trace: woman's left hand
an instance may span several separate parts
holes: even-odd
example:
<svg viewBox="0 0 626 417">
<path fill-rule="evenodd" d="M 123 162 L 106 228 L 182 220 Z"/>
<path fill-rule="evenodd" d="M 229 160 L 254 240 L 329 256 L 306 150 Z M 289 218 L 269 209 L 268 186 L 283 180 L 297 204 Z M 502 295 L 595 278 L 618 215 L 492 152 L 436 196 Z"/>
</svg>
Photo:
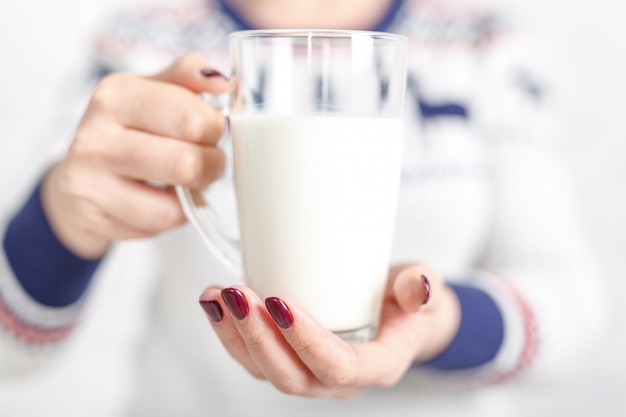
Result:
<svg viewBox="0 0 626 417">
<path fill-rule="evenodd" d="M 256 378 L 267 380 L 284 393 L 309 397 L 331 396 L 341 398 L 350 398 L 370 386 L 391 386 L 397 383 L 413 363 L 430 359 L 446 348 L 456 333 L 460 319 L 458 302 L 452 290 L 446 286 L 437 271 L 428 264 L 415 264 L 394 266 L 390 272 L 381 318 L 379 333 L 373 342 L 349 344 L 321 326 L 316 320 L 294 303 L 271 297 L 264 302 L 248 287 L 238 286 L 222 289 L 211 287 L 200 296 L 200 302 L 210 318 L 211 324 L 228 352 Z"/>
</svg>

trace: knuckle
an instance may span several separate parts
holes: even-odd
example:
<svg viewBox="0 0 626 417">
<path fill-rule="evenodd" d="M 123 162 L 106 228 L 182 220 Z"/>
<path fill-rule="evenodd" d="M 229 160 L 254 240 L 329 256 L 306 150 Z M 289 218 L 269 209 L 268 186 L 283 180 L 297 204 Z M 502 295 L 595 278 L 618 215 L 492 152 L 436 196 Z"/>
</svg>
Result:
<svg viewBox="0 0 626 417">
<path fill-rule="evenodd" d="M 184 54 L 176 59 L 174 61 L 171 65 L 170 68 L 175 71 L 185 68 L 190 59 L 190 53 L 186 53 L 188 54 Z"/>
<path fill-rule="evenodd" d="M 184 139 L 192 141 L 201 141 L 206 135 L 209 129 L 208 122 L 208 118 L 199 112 L 191 109 L 182 109 L 180 113 L 178 123 L 181 136 Z"/>
<path fill-rule="evenodd" d="M 85 113 L 76 130 L 72 141 L 68 149 L 68 156 L 77 160 L 86 159 L 93 162 L 102 161 L 110 161 L 114 159 L 118 148 L 117 142 L 118 138 L 117 132 L 107 120 L 107 117 L 103 115 L 102 107 L 110 105 L 105 103 L 95 104 L 91 103 L 89 108 Z M 93 107 L 101 107 L 97 110 Z"/>
<path fill-rule="evenodd" d="M 68 196 L 75 201 L 89 201 L 88 195 L 89 187 L 84 183 L 86 182 L 79 166 L 76 164 L 69 162 L 58 166 L 57 174 L 58 180 L 57 182 L 60 192 Z"/>
<path fill-rule="evenodd" d="M 76 133 L 72 142 L 69 147 L 68 151 L 68 155 L 71 157 L 80 158 L 96 156 L 97 152 L 96 147 L 91 139 L 91 135 L 83 129 L 79 128 Z"/>
<path fill-rule="evenodd" d="M 169 71 L 173 79 L 173 82 L 179 84 L 184 84 L 187 79 L 188 81 L 190 73 L 196 73 L 197 69 L 207 65 L 206 60 L 202 54 L 197 52 L 189 52 L 176 59 L 170 67 Z"/>
<path fill-rule="evenodd" d="M 188 151 L 184 151 L 172 159 L 170 170 L 171 177 L 174 183 L 194 187 L 199 184 L 204 168 L 204 160 L 200 152 Z"/>
<path fill-rule="evenodd" d="M 99 81 L 92 93 L 89 103 L 89 109 L 105 110 L 111 107 L 112 103 L 118 95 L 119 86 L 124 80 L 126 76 L 121 74 L 111 74 Z"/>
<path fill-rule="evenodd" d="M 174 69 L 182 69 L 187 68 L 199 62 L 204 61 L 203 55 L 197 52 L 190 52 L 183 55 L 174 62 Z"/>
<path fill-rule="evenodd" d="M 267 344 L 265 337 L 264 338 L 262 334 L 253 333 L 246 336 L 245 342 L 247 347 L 250 352 L 262 352 Z"/>
<path fill-rule="evenodd" d="M 176 156 L 172 158 L 169 172 L 173 182 L 177 184 L 181 184 L 196 189 L 200 189 L 204 187 L 221 176 L 225 170 L 226 160 L 225 156 L 222 151 L 216 148 L 208 148 L 197 147 L 193 149 L 184 149 Z"/>
<path fill-rule="evenodd" d="M 81 126 L 76 132 L 73 140 L 68 149 L 68 157 L 73 160 L 91 164 L 105 164 L 113 162 L 118 158 L 117 153 L 117 147 L 114 141 L 105 131 L 107 129 L 99 129 L 94 126 Z"/>
</svg>

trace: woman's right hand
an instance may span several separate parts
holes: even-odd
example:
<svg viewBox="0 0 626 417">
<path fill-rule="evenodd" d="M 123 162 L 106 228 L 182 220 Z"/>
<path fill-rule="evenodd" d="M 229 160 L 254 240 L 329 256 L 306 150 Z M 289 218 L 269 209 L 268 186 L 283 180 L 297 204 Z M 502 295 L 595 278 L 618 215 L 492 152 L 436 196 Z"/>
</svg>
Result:
<svg viewBox="0 0 626 417">
<path fill-rule="evenodd" d="M 172 186 L 178 184 L 194 188 L 204 187 L 221 176 L 226 159 L 216 145 L 224 130 L 224 117 L 209 106 L 199 97 L 198 92 L 225 92 L 229 86 L 226 78 L 210 69 L 209 63 L 200 55 L 190 54 L 181 58 L 159 74 L 145 77 L 123 74 L 114 74 L 106 77 L 96 86 L 87 108 L 77 128 L 74 139 L 65 157 L 49 171 L 42 185 L 42 202 L 51 227 L 64 245 L 76 255 L 89 259 L 98 258 L 104 254 L 112 241 L 150 236 L 183 224 L 185 217 Z"/>
</svg>

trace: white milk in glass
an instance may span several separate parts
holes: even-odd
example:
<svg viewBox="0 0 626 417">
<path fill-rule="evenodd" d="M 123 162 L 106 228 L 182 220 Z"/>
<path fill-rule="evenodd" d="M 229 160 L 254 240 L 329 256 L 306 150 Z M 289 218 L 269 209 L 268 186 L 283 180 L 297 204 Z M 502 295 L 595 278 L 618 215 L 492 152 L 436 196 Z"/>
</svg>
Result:
<svg viewBox="0 0 626 417">
<path fill-rule="evenodd" d="M 230 125 L 233 144 L 235 175 L 244 266 L 247 282 L 261 297 L 276 296 L 295 302 L 307 310 L 327 328 L 334 331 L 345 331 L 370 326 L 379 313 L 382 293 L 386 283 L 399 184 L 402 141 L 402 122 L 400 118 L 370 117 L 231 115 Z"/>
</svg>

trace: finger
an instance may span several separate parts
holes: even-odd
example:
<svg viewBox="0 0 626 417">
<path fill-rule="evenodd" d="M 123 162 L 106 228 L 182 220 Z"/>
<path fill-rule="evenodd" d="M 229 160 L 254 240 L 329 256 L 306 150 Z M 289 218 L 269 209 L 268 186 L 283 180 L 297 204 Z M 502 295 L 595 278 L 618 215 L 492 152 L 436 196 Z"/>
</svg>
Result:
<svg viewBox="0 0 626 417">
<path fill-rule="evenodd" d="M 183 56 L 174 62 L 173 64 L 163 71 L 147 78 L 177 84 L 196 93 L 204 92 L 219 93 L 228 91 L 228 80 L 224 75 L 214 69 L 208 60 L 200 54 L 195 53 L 191 53 Z"/>
<path fill-rule="evenodd" d="M 221 289 L 217 287 L 210 287 L 203 292 L 199 298 L 200 304 L 209 318 L 214 331 L 229 354 L 247 370 L 250 374 L 259 379 L 265 379 L 265 375 L 259 368 L 249 353 L 245 344 L 235 325 L 233 316 L 229 314 L 223 302 L 221 295 Z"/>
<path fill-rule="evenodd" d="M 96 122 L 89 130 L 97 132 L 97 137 L 77 137 L 70 149 L 70 155 L 77 160 L 85 160 L 94 165 L 98 164 L 106 166 L 119 175 L 135 179 L 160 182 L 171 185 L 180 184 L 199 189 L 220 177 L 223 173 L 225 165 L 225 157 L 221 149 L 209 146 L 198 146 L 191 143 L 175 140 L 138 131 L 124 129 Z"/>
<path fill-rule="evenodd" d="M 150 78 L 142 78 L 124 74 L 114 74 L 103 79 L 95 88 L 83 121 L 86 124 L 105 115 L 126 128 L 144 131 L 166 137 L 193 142 L 208 144 L 216 144 L 224 130 L 225 122 L 222 114 L 204 102 L 198 94 L 184 87 Z"/>
<path fill-rule="evenodd" d="M 382 315 L 380 332 L 376 339 L 368 343 L 349 344 L 324 328 L 313 318 L 293 304 L 269 299 L 268 309 L 288 342 L 304 363 L 327 389 L 333 389 L 338 397 L 347 398 L 357 393 L 363 388 L 374 385 L 387 386 L 395 385 L 413 362 L 413 351 L 419 344 L 423 334 L 415 331 L 417 321 L 423 318 L 419 315 L 407 315 L 396 303 L 390 302 L 386 303 Z M 284 318 L 292 316 L 294 324 L 286 326 L 289 321 Z"/>
<path fill-rule="evenodd" d="M 71 161 L 65 165 L 62 185 L 64 193 L 72 197 L 72 200 L 86 202 L 91 206 L 98 208 L 96 212 L 101 212 L 103 217 L 123 225 L 140 233 L 149 235 L 176 227 L 185 222 L 185 216 L 173 190 L 153 187 L 144 183 L 110 175 L 106 172 L 88 165 L 88 163 Z"/>
<path fill-rule="evenodd" d="M 174 84 L 182 87 L 194 93 L 208 92 L 211 93 L 223 93 L 228 91 L 229 86 L 228 79 L 220 72 L 213 68 L 210 62 L 203 55 L 196 53 L 191 53 L 183 56 L 174 62 L 174 63 L 164 70 L 147 78 L 153 80 Z M 211 109 L 211 116 L 208 122 L 215 126 L 217 130 L 211 130 L 208 135 L 209 139 L 219 138 L 224 130 L 224 120 L 219 112 L 216 112 Z M 202 124 L 190 117 L 189 123 L 193 127 L 188 130 L 193 131 L 194 124 Z M 183 112 L 181 121 L 187 118 Z M 205 102 L 201 100 L 204 106 L 208 107 Z M 197 107 L 197 99 L 193 105 Z M 220 136 L 215 136 L 216 131 Z"/>
<path fill-rule="evenodd" d="M 378 340 L 394 351 L 407 353 L 403 346 L 411 347 L 413 352 L 409 351 L 411 361 L 423 361 L 431 358 L 448 345 L 456 333 L 460 316 L 458 302 L 454 293 L 444 282 L 437 270 L 429 264 L 419 263 L 407 265 L 399 265 L 391 269 L 390 282 L 381 320 L 381 330 Z"/>
<path fill-rule="evenodd" d="M 230 312 L 235 318 L 235 324 L 240 335 L 245 344 L 250 355 L 268 380 L 280 391 L 292 395 L 315 397 L 329 394 L 319 383 L 312 373 L 302 362 L 298 356 L 286 342 L 273 320 L 268 313 L 264 304 L 253 291 L 246 287 L 237 286 L 222 290 L 222 296 Z"/>
<path fill-rule="evenodd" d="M 77 225 L 79 229 L 89 234 L 103 238 L 109 241 L 144 238 L 153 235 L 130 225 L 121 223 L 116 219 L 112 218 L 102 211 L 100 207 L 87 200 L 81 200 L 75 203 L 77 211 L 81 215 L 75 216 L 74 221 Z"/>
<path fill-rule="evenodd" d="M 407 312 L 418 312 L 423 306 L 427 304 L 430 298 L 432 290 L 430 281 L 426 275 L 430 272 L 425 267 L 417 266 L 411 266 L 401 270 L 393 279 L 392 289 L 395 300 L 402 309 Z"/>
<path fill-rule="evenodd" d="M 225 170 L 226 160 L 224 152 L 216 147 L 199 146 L 186 142 L 178 141 L 146 134 L 141 132 L 132 131 L 123 133 L 126 138 L 115 151 L 115 155 L 109 155 L 108 163 L 112 170 L 121 176 L 148 181 L 154 181 L 172 185 L 182 185 L 195 189 L 202 189 L 222 176 Z"/>
<path fill-rule="evenodd" d="M 185 223 L 186 218 L 173 188 L 157 188 L 146 184 L 117 177 L 109 177 L 105 179 L 112 183 L 107 194 L 98 194 L 97 201 L 108 216 L 119 223 L 136 230 L 146 235 L 151 235 L 172 229 Z"/>
<path fill-rule="evenodd" d="M 359 375 L 358 356 L 354 346 L 347 343 L 320 325 L 316 320 L 293 303 L 276 298 L 267 298 L 266 307 L 280 329 L 285 339 L 299 358 L 314 375 L 321 384 L 328 389 L 333 389 L 344 395 L 348 392 L 352 393 L 356 387 L 363 386 Z"/>
</svg>

